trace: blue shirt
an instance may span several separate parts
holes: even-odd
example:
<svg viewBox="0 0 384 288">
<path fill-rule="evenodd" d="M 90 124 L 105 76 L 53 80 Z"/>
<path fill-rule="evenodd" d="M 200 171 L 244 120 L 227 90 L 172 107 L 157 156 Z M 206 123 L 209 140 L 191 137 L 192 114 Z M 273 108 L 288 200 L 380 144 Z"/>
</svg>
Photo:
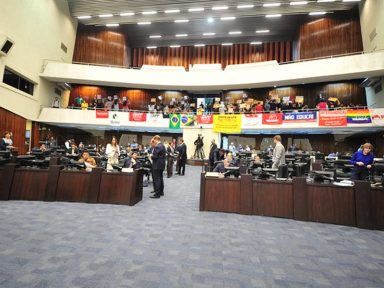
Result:
<svg viewBox="0 0 384 288">
<path fill-rule="evenodd" d="M 370 165 L 372 164 L 374 160 L 374 156 L 371 152 L 366 155 L 364 155 L 362 151 L 358 151 L 354 153 L 350 162 L 351 164 L 356 165 L 356 162 L 363 162 L 365 166 Z"/>
</svg>

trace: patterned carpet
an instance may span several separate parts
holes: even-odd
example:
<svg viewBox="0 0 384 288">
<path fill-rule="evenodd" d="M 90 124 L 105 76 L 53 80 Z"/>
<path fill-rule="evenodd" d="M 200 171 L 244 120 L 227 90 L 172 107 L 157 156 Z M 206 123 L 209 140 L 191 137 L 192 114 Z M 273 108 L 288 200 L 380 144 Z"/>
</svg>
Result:
<svg viewBox="0 0 384 288">
<path fill-rule="evenodd" d="M 133 207 L 114 205 L 12 201 L 0 202 L 0 287 L 87 287 L 91 288 L 106 287 L 230 287 L 384 287 L 384 232 L 331 225 L 263 217 L 198 211 L 200 168 L 188 166 L 184 177 L 176 175 L 165 181 L 165 196 L 159 199 L 149 199 L 151 185 L 145 189 L 143 201 Z"/>
</svg>

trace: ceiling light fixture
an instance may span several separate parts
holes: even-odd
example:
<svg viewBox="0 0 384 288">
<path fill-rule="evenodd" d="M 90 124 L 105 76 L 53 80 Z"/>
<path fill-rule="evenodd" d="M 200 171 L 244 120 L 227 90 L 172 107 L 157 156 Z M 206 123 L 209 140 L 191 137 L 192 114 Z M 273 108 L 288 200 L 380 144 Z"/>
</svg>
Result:
<svg viewBox="0 0 384 288">
<path fill-rule="evenodd" d="M 266 29 L 264 30 L 256 30 L 256 33 L 268 33 L 271 31 Z"/>
<path fill-rule="evenodd" d="M 97 16 L 100 18 L 106 18 L 113 17 L 113 14 L 102 14 Z"/>
<path fill-rule="evenodd" d="M 254 45 L 260 45 L 263 43 L 259 41 L 255 41 L 257 42 L 252 42 L 249 44 Z"/>
<path fill-rule="evenodd" d="M 127 12 L 123 13 L 120 13 L 120 16 L 124 17 L 125 16 L 133 16 L 136 14 L 133 12 Z"/>
<path fill-rule="evenodd" d="M 310 12 L 309 15 L 312 16 L 320 15 L 324 15 L 328 12 L 320 11 L 318 12 Z"/>
<path fill-rule="evenodd" d="M 195 44 L 194 47 L 203 47 L 206 45 L 204 44 Z"/>
<path fill-rule="evenodd" d="M 178 45 L 170 45 L 170 48 L 179 48 L 182 46 Z"/>
<path fill-rule="evenodd" d="M 146 22 L 139 22 L 136 24 L 141 25 L 148 25 L 152 23 L 148 21 L 144 21 Z"/>
<path fill-rule="evenodd" d="M 216 11 L 215 10 L 217 11 L 218 10 L 227 10 L 228 8 L 228 6 L 215 6 L 211 8 L 213 9 L 212 10 Z"/>
<path fill-rule="evenodd" d="M 243 33 L 240 31 L 231 31 L 227 34 L 232 35 L 238 35 Z"/>
<path fill-rule="evenodd" d="M 232 43 L 223 43 L 220 45 L 225 46 L 230 46 L 234 44 Z"/>
<path fill-rule="evenodd" d="M 233 16 L 225 16 L 227 17 L 222 17 L 219 19 L 225 21 L 230 20 L 234 20 L 237 18 Z"/>
<path fill-rule="evenodd" d="M 217 33 L 211 32 L 207 32 L 202 34 L 204 35 L 202 36 L 213 36 Z"/>
<path fill-rule="evenodd" d="M 174 36 L 179 37 L 186 37 L 189 35 L 187 34 L 177 34 Z"/>
<path fill-rule="evenodd" d="M 267 3 L 263 4 L 263 7 L 278 7 L 282 4 L 280 3 Z"/>
<path fill-rule="evenodd" d="M 337 1 L 335 0 L 317 0 L 318 3 L 333 2 Z"/>
<path fill-rule="evenodd" d="M 214 22 L 214 18 L 213 17 L 209 17 L 207 20 L 208 23 L 213 23 Z"/>
<path fill-rule="evenodd" d="M 247 4 L 243 5 L 238 5 L 237 8 L 240 9 L 249 9 L 254 7 L 254 5 L 252 4 Z"/>
<path fill-rule="evenodd" d="M 151 35 L 148 37 L 152 39 L 156 38 L 160 38 L 163 36 L 159 35 Z"/>
<path fill-rule="evenodd" d="M 106 27 L 117 27 L 120 25 L 117 23 L 109 23 L 111 24 L 106 24 Z"/>
<path fill-rule="evenodd" d="M 169 14 L 176 13 L 180 13 L 180 10 L 178 9 L 174 9 L 170 10 L 165 10 L 164 13 Z"/>
<path fill-rule="evenodd" d="M 145 48 L 150 49 L 156 49 L 158 47 L 156 46 L 148 46 Z"/>
<path fill-rule="evenodd" d="M 204 8 L 200 7 L 198 8 L 189 8 L 188 11 L 191 12 L 199 12 L 204 11 Z"/>
<path fill-rule="evenodd" d="M 152 15 L 157 14 L 157 11 L 146 11 L 142 12 L 142 15 Z"/>
<path fill-rule="evenodd" d="M 83 16 L 78 16 L 77 18 L 81 20 L 82 19 L 89 19 L 93 17 L 89 15 L 85 15 Z"/>
<path fill-rule="evenodd" d="M 343 2 L 359 2 L 362 0 L 343 0 Z"/>
<path fill-rule="evenodd" d="M 304 5 L 308 4 L 308 1 L 292 1 L 294 2 L 290 2 L 291 7 L 292 6 L 297 5 Z"/>
<path fill-rule="evenodd" d="M 277 18 L 282 16 L 282 14 L 270 14 L 265 16 L 267 18 Z"/>
<path fill-rule="evenodd" d="M 173 21 L 176 23 L 186 23 L 190 21 L 187 19 L 178 19 Z"/>
</svg>

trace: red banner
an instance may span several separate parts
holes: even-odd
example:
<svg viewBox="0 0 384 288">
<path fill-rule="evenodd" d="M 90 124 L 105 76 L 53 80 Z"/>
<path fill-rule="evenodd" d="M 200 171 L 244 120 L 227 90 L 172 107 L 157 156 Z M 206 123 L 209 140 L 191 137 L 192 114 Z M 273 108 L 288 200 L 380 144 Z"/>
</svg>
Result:
<svg viewBox="0 0 384 288">
<path fill-rule="evenodd" d="M 282 125 L 283 113 L 264 113 L 262 116 L 262 124 L 267 125 Z"/>
<path fill-rule="evenodd" d="M 146 121 L 146 117 L 147 113 L 141 112 L 129 112 L 129 121 L 136 122 L 144 122 Z"/>
<path fill-rule="evenodd" d="M 319 111 L 319 126 L 346 126 L 347 124 L 346 110 L 323 110 Z"/>
<path fill-rule="evenodd" d="M 109 118 L 109 111 L 100 110 L 96 110 L 96 118 Z"/>
<path fill-rule="evenodd" d="M 213 116 L 211 115 L 198 115 L 198 124 L 212 124 L 213 122 Z"/>
</svg>

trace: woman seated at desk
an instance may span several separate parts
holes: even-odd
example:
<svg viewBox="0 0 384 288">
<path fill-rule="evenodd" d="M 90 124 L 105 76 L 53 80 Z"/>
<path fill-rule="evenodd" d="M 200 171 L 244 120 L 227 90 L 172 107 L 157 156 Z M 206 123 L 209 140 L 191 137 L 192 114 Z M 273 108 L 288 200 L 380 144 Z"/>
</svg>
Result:
<svg viewBox="0 0 384 288">
<path fill-rule="evenodd" d="M 90 156 L 88 151 L 84 151 L 81 158 L 80 158 L 78 162 L 83 163 L 84 163 L 87 168 L 95 168 L 97 165 L 95 159 L 91 157 Z"/>
</svg>

